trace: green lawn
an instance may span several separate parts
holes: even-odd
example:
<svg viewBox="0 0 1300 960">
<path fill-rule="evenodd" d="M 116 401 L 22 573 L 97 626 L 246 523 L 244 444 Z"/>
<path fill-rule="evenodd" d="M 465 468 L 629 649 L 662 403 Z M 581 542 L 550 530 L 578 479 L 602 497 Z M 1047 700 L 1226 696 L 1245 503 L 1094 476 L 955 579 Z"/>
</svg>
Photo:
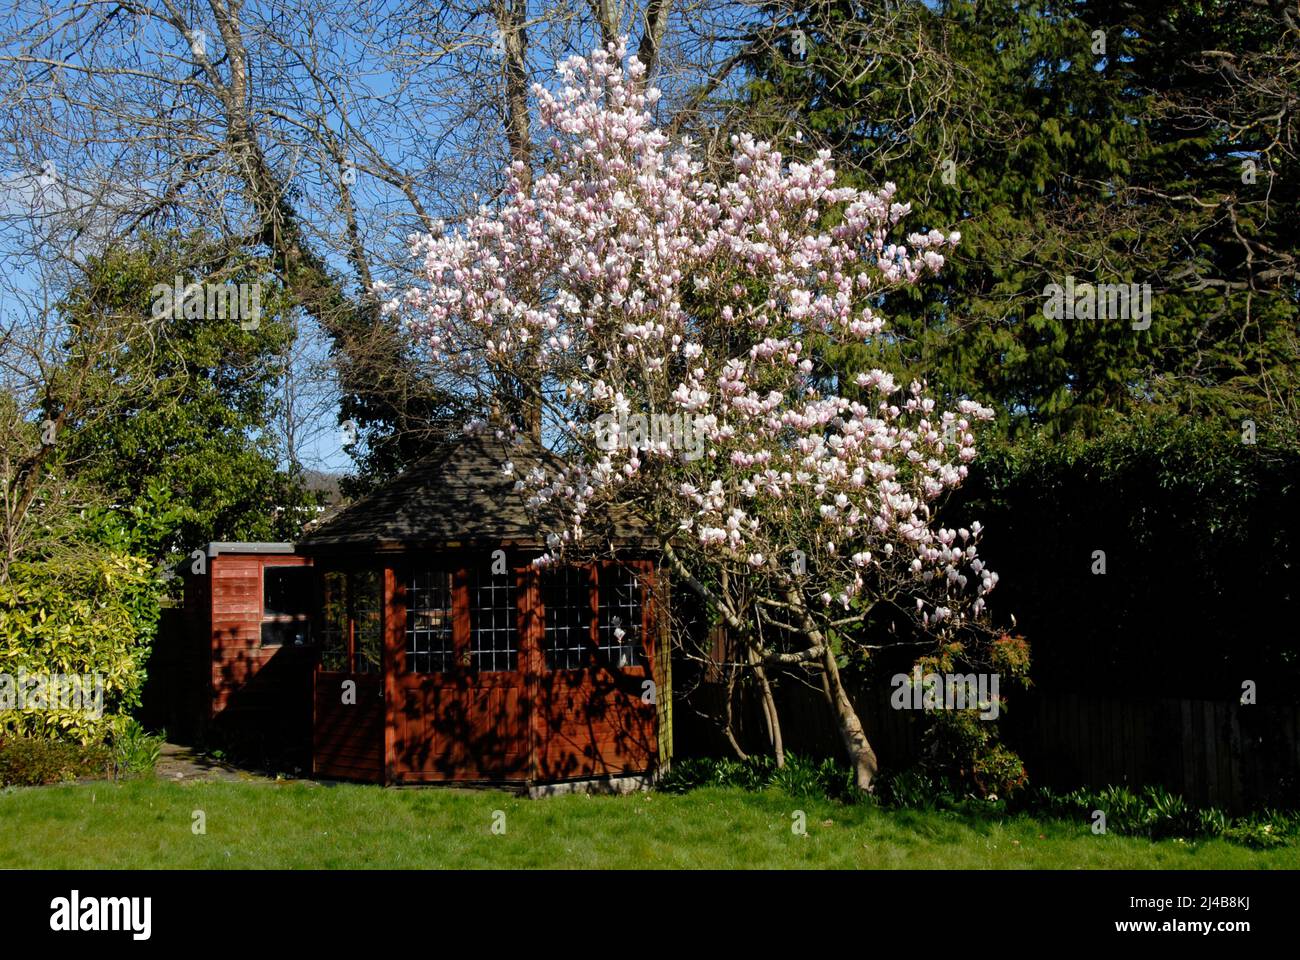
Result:
<svg viewBox="0 0 1300 960">
<path fill-rule="evenodd" d="M 1092 835 L 1087 825 L 1014 818 L 986 820 L 794 799 L 777 792 L 749 793 L 736 789 L 701 789 L 685 795 L 639 794 L 623 797 L 567 796 L 534 801 L 500 792 L 295 783 L 172 782 L 141 780 L 115 784 L 106 782 L 0 790 L 0 868 L 471 868 L 475 867 L 742 868 L 1298 868 L 1300 851 L 1293 847 L 1260 852 L 1218 840 L 1190 843 Z M 796 809 L 806 812 L 807 835 L 791 832 Z M 204 812 L 206 835 L 193 833 L 194 811 Z M 505 834 L 493 834 L 494 811 L 504 811 Z"/>
</svg>

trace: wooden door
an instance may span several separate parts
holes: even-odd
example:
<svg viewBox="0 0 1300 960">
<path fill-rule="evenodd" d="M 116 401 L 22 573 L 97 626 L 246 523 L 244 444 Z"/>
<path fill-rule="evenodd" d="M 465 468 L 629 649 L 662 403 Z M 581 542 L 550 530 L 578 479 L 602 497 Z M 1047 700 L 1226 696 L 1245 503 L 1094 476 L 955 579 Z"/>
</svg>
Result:
<svg viewBox="0 0 1300 960">
<path fill-rule="evenodd" d="M 381 570 L 359 568 L 319 570 L 316 631 L 320 639 L 320 658 L 313 682 L 313 769 L 319 775 L 378 782 L 384 779 L 384 759 L 386 706 L 383 674 L 384 582 Z"/>
<path fill-rule="evenodd" d="M 647 562 L 633 561 L 545 571 L 540 577 L 541 650 L 534 721 L 535 777 L 540 780 L 574 779 L 643 773 L 652 767 L 657 753 L 657 694 L 654 675 L 653 614 L 650 602 L 652 570 Z"/>
<path fill-rule="evenodd" d="M 399 611 L 401 632 L 389 640 L 396 669 L 390 681 L 393 697 L 392 765 L 394 779 L 411 782 L 445 780 L 519 780 L 528 777 L 528 643 L 528 567 L 501 564 L 501 558 L 486 555 L 462 566 L 464 559 L 437 558 L 414 562 L 394 571 L 395 611 Z"/>
</svg>

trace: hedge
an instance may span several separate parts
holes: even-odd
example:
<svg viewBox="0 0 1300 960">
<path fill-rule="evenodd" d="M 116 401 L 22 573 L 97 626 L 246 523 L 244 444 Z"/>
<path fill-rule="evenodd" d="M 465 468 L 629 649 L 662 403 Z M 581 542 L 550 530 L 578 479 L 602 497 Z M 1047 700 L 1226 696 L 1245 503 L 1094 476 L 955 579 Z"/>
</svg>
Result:
<svg viewBox="0 0 1300 960">
<path fill-rule="evenodd" d="M 1300 650 L 1295 627 L 1300 606 L 1300 447 L 1293 424 L 1259 425 L 1252 439 L 1241 424 L 1167 418 L 1135 422 L 1096 439 L 1067 441 L 1040 439 L 981 458 L 958 497 L 945 505 L 945 518 L 966 522 L 978 517 L 987 528 L 980 552 L 1001 577 L 989 607 L 1005 623 L 1011 615 L 1032 646 L 1034 682 L 1054 688 L 1134 695 L 1240 699 L 1245 680 L 1255 681 L 1258 697 L 1295 699 L 1300 688 Z"/>
</svg>

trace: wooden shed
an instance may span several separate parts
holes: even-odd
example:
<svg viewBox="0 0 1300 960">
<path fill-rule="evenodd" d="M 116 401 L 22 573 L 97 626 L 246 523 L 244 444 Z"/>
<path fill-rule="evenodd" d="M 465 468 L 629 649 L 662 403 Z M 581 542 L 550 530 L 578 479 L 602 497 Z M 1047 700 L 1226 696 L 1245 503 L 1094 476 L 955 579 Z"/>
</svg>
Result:
<svg viewBox="0 0 1300 960">
<path fill-rule="evenodd" d="M 218 542 L 207 544 L 201 564 L 190 563 L 185 582 L 185 611 L 195 667 L 175 671 L 172 682 L 183 683 L 200 705 L 195 719 L 182 725 L 204 735 L 217 727 L 264 754 L 306 765 L 310 760 L 307 750 L 311 735 L 311 682 L 316 660 L 311 605 L 313 590 L 310 560 L 295 553 L 293 543 Z"/>
<path fill-rule="evenodd" d="M 580 566 L 538 567 L 533 562 L 543 549 L 514 480 L 547 454 L 536 446 L 479 435 L 463 438 L 317 526 L 295 545 L 220 545 L 208 568 L 211 591 L 212 716 L 256 717 L 269 697 L 309 727 L 311 766 L 315 775 L 385 783 L 467 782 L 512 783 L 539 788 L 576 781 L 627 781 L 652 774 L 670 750 L 668 645 L 659 643 L 663 584 L 634 527 L 610 521 L 608 559 Z"/>
</svg>

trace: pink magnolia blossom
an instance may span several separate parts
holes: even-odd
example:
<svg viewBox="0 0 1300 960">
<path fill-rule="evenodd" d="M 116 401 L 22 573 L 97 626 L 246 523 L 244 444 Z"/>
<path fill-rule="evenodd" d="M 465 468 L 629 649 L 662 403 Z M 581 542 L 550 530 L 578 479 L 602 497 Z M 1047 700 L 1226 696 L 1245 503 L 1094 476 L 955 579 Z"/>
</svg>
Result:
<svg viewBox="0 0 1300 960">
<path fill-rule="evenodd" d="M 714 181 L 688 145 L 670 143 L 649 112 L 659 93 L 639 84 L 640 64 L 621 44 L 559 65 L 559 90 L 533 89 L 553 157 L 531 181 L 516 168 L 503 199 L 455 228 L 415 242 L 425 283 L 391 302 L 448 376 L 487 399 L 503 377 L 541 389 L 548 419 L 546 438 L 567 456 L 565 470 L 528 472 L 517 481 L 532 503 L 568 520 L 548 533 L 549 559 L 583 550 L 592 532 L 586 522 L 603 503 L 634 504 L 650 527 L 688 568 L 727 567 L 783 593 L 792 584 L 823 617 L 889 591 L 915 596 L 917 616 L 935 630 L 951 629 L 980 614 L 997 578 L 976 556 L 981 528 L 946 530 L 935 522 L 935 503 L 963 481 L 975 452 L 974 424 L 993 412 L 968 399 L 942 412 L 920 382 L 901 387 L 887 371 L 869 370 L 827 391 L 814 379 L 814 355 L 823 343 L 868 342 L 887 328 L 878 311 L 880 293 L 939 271 L 959 234 L 928 230 L 893 236 L 910 209 L 890 182 L 871 192 L 837 185 L 827 150 L 802 163 L 745 134 L 732 137 L 731 175 Z M 673 418 L 687 436 L 637 440 L 627 424 L 637 415 Z"/>
</svg>

